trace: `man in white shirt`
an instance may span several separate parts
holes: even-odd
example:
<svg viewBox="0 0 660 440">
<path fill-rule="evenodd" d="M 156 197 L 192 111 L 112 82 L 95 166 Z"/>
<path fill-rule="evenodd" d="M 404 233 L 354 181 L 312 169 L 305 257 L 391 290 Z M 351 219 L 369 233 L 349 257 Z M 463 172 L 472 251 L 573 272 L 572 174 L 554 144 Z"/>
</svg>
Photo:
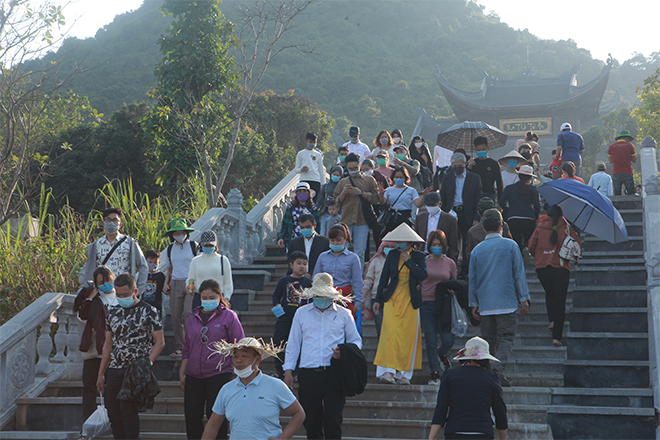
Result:
<svg viewBox="0 0 660 440">
<path fill-rule="evenodd" d="M 349 154 L 352 153 L 358 154 L 360 157 L 360 165 L 366 158 L 371 158 L 372 154 L 370 148 L 359 139 L 360 134 L 360 130 L 358 126 L 352 126 L 349 130 L 350 141 L 342 145 L 349 148 Z"/>
<path fill-rule="evenodd" d="M 334 302 L 345 300 L 333 286 L 333 279 L 328 273 L 319 273 L 314 277 L 313 286 L 302 293 L 303 298 L 313 298 L 313 303 L 301 307 L 295 314 L 288 340 L 284 365 L 285 375 L 285 382 L 292 390 L 293 386 L 293 372 L 300 357 L 298 378 L 299 388 L 299 399 L 307 416 L 304 423 L 308 438 L 321 439 L 340 439 L 343 407 L 345 403 L 345 396 L 336 374 L 330 367 L 332 358 L 340 358 L 339 344 L 355 344 L 358 348 L 362 348 L 362 341 L 350 311 Z"/>
<path fill-rule="evenodd" d="M 611 176 L 606 173 L 606 167 L 604 163 L 598 163 L 597 168 L 597 173 L 593 174 L 590 179 L 588 185 L 594 188 L 601 193 L 604 197 L 609 197 L 613 195 L 613 187 L 612 180 Z"/>
<path fill-rule="evenodd" d="M 323 164 L 323 155 L 320 150 L 316 148 L 317 144 L 317 136 L 311 132 L 306 134 L 306 148 L 298 152 L 296 158 L 295 172 L 300 174 L 300 182 L 307 182 L 315 193 L 313 199 L 316 203 L 316 195 L 320 193 L 321 185 L 325 183 L 325 178 L 326 170 Z"/>
</svg>

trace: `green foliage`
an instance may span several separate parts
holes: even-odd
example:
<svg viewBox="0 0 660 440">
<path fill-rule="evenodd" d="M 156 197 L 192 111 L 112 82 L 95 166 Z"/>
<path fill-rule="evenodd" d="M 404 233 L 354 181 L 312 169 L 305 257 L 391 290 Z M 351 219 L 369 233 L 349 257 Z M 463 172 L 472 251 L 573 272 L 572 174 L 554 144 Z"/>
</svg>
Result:
<svg viewBox="0 0 660 440">
<path fill-rule="evenodd" d="M 633 110 L 632 115 L 638 123 L 640 131 L 640 137 L 651 136 L 657 141 L 660 141 L 660 67 L 653 74 L 644 80 L 644 85 L 638 89 L 639 97 L 642 105 Z"/>
</svg>

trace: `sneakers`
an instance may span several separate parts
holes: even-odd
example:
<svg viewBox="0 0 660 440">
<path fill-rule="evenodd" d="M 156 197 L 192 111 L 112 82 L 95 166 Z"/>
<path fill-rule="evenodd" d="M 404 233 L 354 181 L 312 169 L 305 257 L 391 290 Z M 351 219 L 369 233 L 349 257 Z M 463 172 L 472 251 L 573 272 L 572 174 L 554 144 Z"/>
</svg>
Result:
<svg viewBox="0 0 660 440">
<path fill-rule="evenodd" d="M 450 368 L 451 368 L 451 364 L 447 356 L 446 355 L 442 355 L 441 357 L 440 355 L 440 360 L 445 371 L 446 370 Z"/>
<path fill-rule="evenodd" d="M 428 385 L 437 386 L 439 386 L 441 382 L 441 378 L 438 371 L 433 371 L 431 374 L 431 376 L 428 382 Z"/>
<path fill-rule="evenodd" d="M 495 372 L 498 376 L 502 387 L 510 387 L 512 386 L 510 380 L 506 377 L 502 371 L 498 370 L 494 370 Z"/>
</svg>

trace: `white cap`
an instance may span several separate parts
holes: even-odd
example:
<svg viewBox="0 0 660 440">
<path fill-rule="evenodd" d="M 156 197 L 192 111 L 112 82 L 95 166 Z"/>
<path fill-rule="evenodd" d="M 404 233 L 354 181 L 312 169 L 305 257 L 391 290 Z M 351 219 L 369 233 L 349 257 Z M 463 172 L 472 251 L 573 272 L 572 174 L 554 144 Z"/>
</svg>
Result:
<svg viewBox="0 0 660 440">
<path fill-rule="evenodd" d="M 572 130 L 572 127 L 570 123 L 566 122 L 561 125 L 560 131 L 563 131 L 567 129 L 570 130 Z"/>
</svg>

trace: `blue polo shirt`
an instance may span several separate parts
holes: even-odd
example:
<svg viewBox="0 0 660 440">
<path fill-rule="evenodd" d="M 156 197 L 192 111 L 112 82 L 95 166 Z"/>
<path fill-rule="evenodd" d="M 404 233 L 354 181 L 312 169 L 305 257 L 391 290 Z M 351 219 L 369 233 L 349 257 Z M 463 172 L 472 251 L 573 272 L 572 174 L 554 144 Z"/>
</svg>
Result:
<svg viewBox="0 0 660 440">
<path fill-rule="evenodd" d="M 225 416 L 229 422 L 231 431 L 230 439 L 247 439 L 262 440 L 279 436 L 283 432 L 279 422 L 280 410 L 290 407 L 296 400 L 292 392 L 281 380 L 265 375 L 260 371 L 256 377 L 246 386 L 237 378 L 224 385 L 218 395 L 212 410 L 216 414 Z"/>
<path fill-rule="evenodd" d="M 581 161 L 581 153 L 584 149 L 584 142 L 582 136 L 575 132 L 569 130 L 560 133 L 557 138 L 557 146 L 562 147 L 562 152 L 561 159 L 563 162 L 570 161 Z"/>
</svg>

